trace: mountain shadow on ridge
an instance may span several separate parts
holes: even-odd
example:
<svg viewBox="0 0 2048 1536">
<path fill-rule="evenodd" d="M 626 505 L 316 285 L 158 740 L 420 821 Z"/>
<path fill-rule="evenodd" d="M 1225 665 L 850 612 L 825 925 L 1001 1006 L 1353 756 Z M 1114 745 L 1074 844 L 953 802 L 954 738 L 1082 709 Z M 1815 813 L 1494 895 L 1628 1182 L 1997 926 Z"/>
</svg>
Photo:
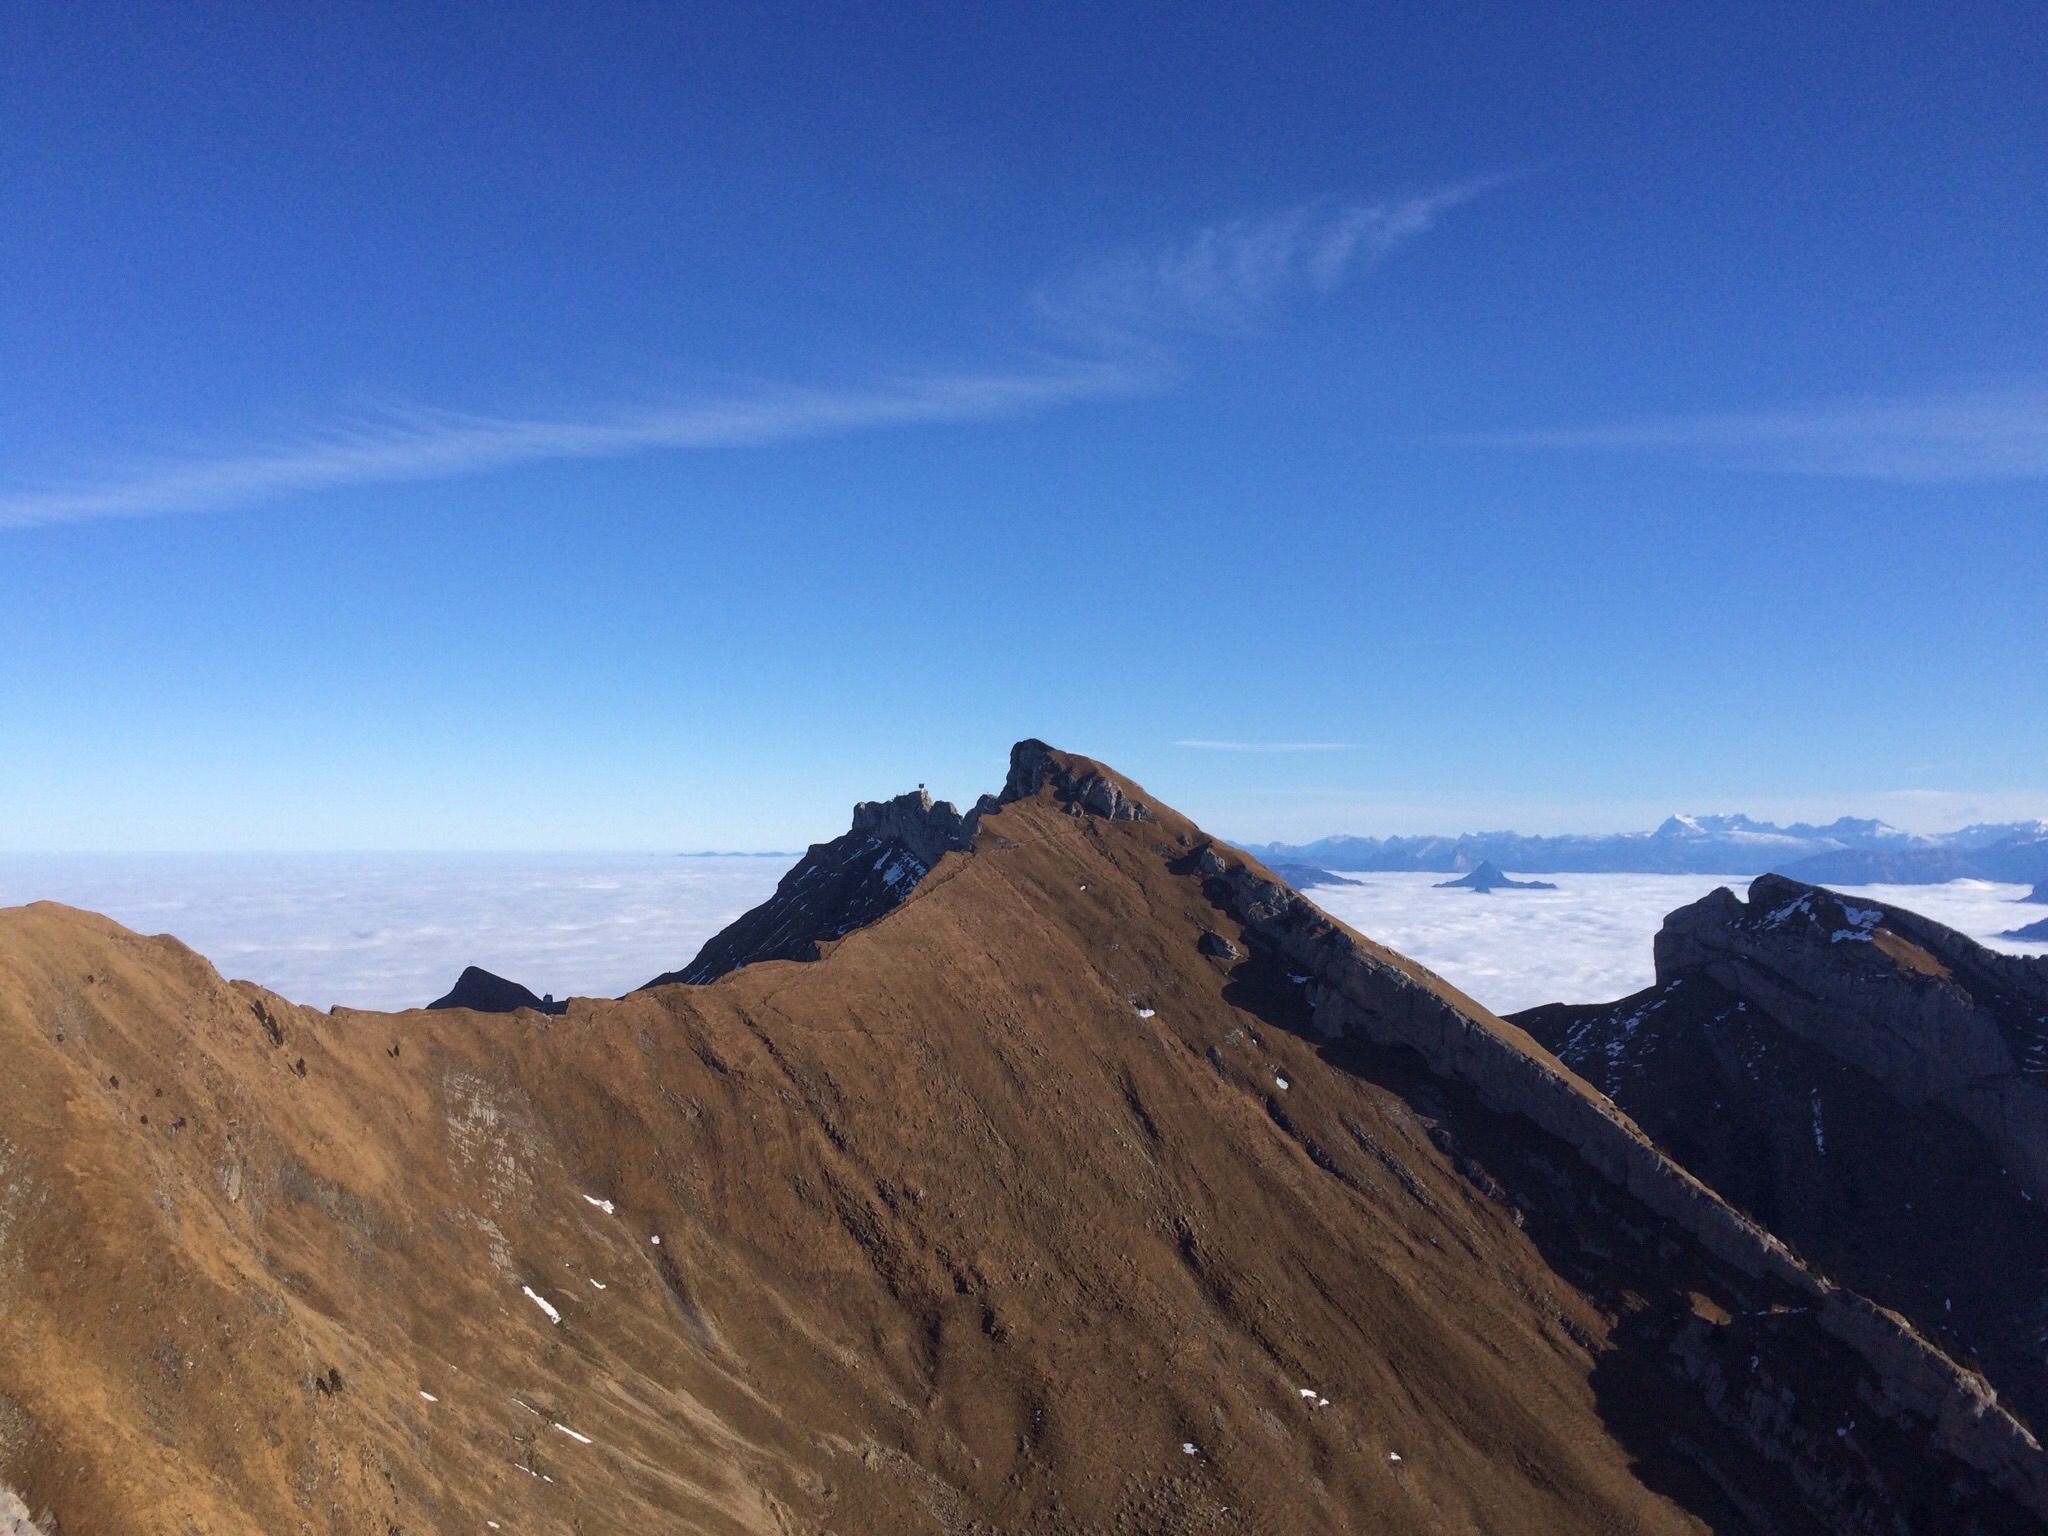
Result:
<svg viewBox="0 0 2048 1536">
<path fill-rule="evenodd" d="M 1724 889 L 1670 914 L 1655 941 L 1656 984 L 1614 1004 L 1544 1006 L 1512 1018 L 1622 1107 L 1671 1156 L 1839 1280 L 1903 1315 L 1957 1358 L 1980 1367 L 2005 1400 L 2035 1424 L 2048 1422 L 2048 962 L 2001 955 L 1919 915 L 1771 875 L 1752 882 L 1746 904 Z"/>
</svg>

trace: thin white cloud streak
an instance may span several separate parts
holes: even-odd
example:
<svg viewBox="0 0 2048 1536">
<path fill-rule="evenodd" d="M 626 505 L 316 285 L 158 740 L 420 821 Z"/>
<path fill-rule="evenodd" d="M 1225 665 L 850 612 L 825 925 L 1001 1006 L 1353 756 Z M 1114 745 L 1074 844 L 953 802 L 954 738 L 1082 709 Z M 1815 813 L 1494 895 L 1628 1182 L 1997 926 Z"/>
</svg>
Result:
<svg viewBox="0 0 2048 1536">
<path fill-rule="evenodd" d="M 1033 371 L 915 375 L 872 387 L 844 389 L 765 388 L 727 398 L 573 418 L 485 416 L 444 411 L 409 412 L 330 431 L 304 441 L 140 469 L 130 475 L 66 489 L 0 493 L 0 528 L 235 508 L 329 487 L 448 478 L 538 461 L 616 457 L 651 449 L 750 446 L 891 426 L 990 419 L 1143 387 L 1138 370 L 1114 361 L 1064 360 Z"/>
<path fill-rule="evenodd" d="M 1060 405 L 1159 388 L 1172 376 L 1172 338 L 1198 330 L 1243 332 L 1291 294 L 1333 291 L 1354 270 L 1431 229 L 1442 214 L 1499 182 L 1490 177 L 1391 202 L 1305 205 L 1274 215 L 1216 225 L 1163 252 L 1109 263 L 1035 297 L 1041 319 L 1051 322 L 1070 351 L 1012 370 L 906 374 L 869 386 L 822 389 L 768 384 L 727 396 L 659 406 L 616 407 L 580 416 L 502 416 L 439 410 L 394 410 L 281 443 L 149 464 L 68 486 L 0 492 L 0 529 L 112 518 L 229 510 L 335 487 L 445 479 L 535 462 L 619 457 L 648 450 L 751 446 L 912 424 L 996 419 Z"/>
<path fill-rule="evenodd" d="M 1174 745 L 1181 748 L 1211 751 L 1255 753 L 1305 753 L 1355 750 L 1354 744 L 1329 742 L 1263 742 L 1197 739 L 1175 740 Z"/>
<path fill-rule="evenodd" d="M 1811 404 L 1761 412 L 1662 417 L 1601 427 L 1462 435 L 1444 440 L 1455 445 L 1538 450 L 1614 450 L 1676 453 L 1720 467 L 1830 477 L 1925 483 L 2048 478 L 2048 386 L 2024 384 L 1917 396 Z"/>
<path fill-rule="evenodd" d="M 1502 178 L 1469 180 L 1397 201 L 1333 205 L 1326 201 L 1310 203 L 1259 218 L 1242 218 L 1206 228 L 1186 242 L 1163 251 L 1127 254 L 1087 269 L 1066 282 L 1039 289 L 1035 301 L 1042 316 L 1062 332 L 1100 343 L 1123 344 L 1177 332 L 1235 333 L 1253 329 L 1284 299 L 1302 292 L 1330 293 L 1354 271 L 1432 229 L 1444 213 L 1483 194 Z"/>
</svg>

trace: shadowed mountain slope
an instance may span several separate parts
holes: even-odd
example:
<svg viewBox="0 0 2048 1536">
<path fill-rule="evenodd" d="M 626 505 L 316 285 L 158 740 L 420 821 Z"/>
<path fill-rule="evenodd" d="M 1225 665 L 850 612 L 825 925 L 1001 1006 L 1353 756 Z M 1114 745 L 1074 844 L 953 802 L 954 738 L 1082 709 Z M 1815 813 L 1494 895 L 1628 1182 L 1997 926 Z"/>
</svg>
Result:
<svg viewBox="0 0 2048 1536">
<path fill-rule="evenodd" d="M 1655 943 L 1657 985 L 1613 1004 L 1537 1008 L 1515 1018 L 1633 1116 L 1684 1165 L 1843 1282 L 1904 1314 L 1958 1357 L 1978 1362 L 2008 1400 L 2038 1424 L 2048 1417 L 2048 1079 L 2048 961 L 2002 956 L 1918 915 L 1768 875 L 1753 883 L 1746 904 L 1724 889 L 1670 915 Z"/>
<path fill-rule="evenodd" d="M 1004 794 L 901 902 L 799 963 L 751 963 L 706 986 L 666 986 L 544 1014 L 314 1012 L 218 975 L 181 945 L 49 904 L 0 913 L 0 1041 L 11 1067 L 0 1139 L 0 1478 L 65 1531 L 381 1531 L 787 1532 L 2032 1530 L 2048 1501 L 2040 1451 L 1980 1384 L 1889 1316 L 1826 1284 L 1647 1144 L 1626 1118 L 1520 1031 L 1340 924 L 1096 763 L 1022 743 Z"/>
<path fill-rule="evenodd" d="M 869 923 L 901 903 L 947 851 L 966 848 L 970 828 L 949 802 L 935 802 L 922 789 L 885 802 L 862 802 L 855 807 L 850 831 L 827 843 L 814 844 L 780 882 L 771 897 L 713 936 L 687 966 L 654 978 L 649 987 L 678 982 L 702 984 L 748 964 L 767 959 L 814 960 L 821 945 Z"/>
</svg>

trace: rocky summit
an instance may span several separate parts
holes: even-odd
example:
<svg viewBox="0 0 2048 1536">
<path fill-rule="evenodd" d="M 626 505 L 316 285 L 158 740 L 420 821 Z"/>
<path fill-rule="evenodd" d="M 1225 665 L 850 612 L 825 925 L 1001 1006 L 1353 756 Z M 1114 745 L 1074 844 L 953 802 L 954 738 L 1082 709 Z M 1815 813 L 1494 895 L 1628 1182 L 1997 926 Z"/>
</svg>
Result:
<svg viewBox="0 0 2048 1536">
<path fill-rule="evenodd" d="M 0 1170 L 0 1481 L 40 1532 L 768 1532 L 777 1533 L 2001 1531 L 2039 1529 L 2048 1510 L 2048 1459 L 1957 1340 L 1797 1252 L 1531 1035 L 1361 935 L 1099 762 L 1020 742 L 1004 790 L 964 818 L 917 795 L 870 807 L 700 957 L 717 977 L 541 1011 L 318 1012 L 218 973 L 181 944 L 48 903 L 0 912 L 0 1043 L 10 1064 Z M 1807 897 L 1809 915 L 1917 977 L 1923 952 L 1956 979 L 1977 976 L 1901 919 L 1862 919 Z M 1788 916 L 1744 945 L 1819 944 Z M 1686 968 L 1743 967 L 1695 935 Z M 1994 1004 L 1941 999 L 1940 1023 Z M 1754 921 L 1802 899 L 1769 892 Z"/>
</svg>

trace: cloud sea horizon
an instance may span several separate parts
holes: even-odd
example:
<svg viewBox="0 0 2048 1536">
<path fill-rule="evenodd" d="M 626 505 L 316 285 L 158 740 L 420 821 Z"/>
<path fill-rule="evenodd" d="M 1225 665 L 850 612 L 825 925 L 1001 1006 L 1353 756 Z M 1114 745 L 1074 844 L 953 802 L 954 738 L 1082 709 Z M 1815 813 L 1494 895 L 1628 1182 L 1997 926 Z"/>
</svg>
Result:
<svg viewBox="0 0 2048 1536">
<path fill-rule="evenodd" d="M 617 996 L 687 962 L 708 937 L 769 895 L 794 859 L 787 855 L 330 853 L 322 854 L 0 854 L 0 906 L 47 899 L 99 911 L 141 933 L 171 932 L 232 978 L 253 980 L 298 1003 L 383 1010 L 420 1007 L 446 992 L 465 965 L 476 964 L 554 996 Z M 1741 894 L 1747 877 L 1712 875 L 1566 874 L 1553 877 L 1559 889 L 1486 895 L 1435 888 L 1442 873 L 1354 873 L 1361 885 L 1318 887 L 1307 894 L 1327 912 L 1421 963 L 1499 1014 L 1544 1003 L 1605 1001 L 1639 990 L 1653 980 L 1651 940 L 1666 913 L 1726 884 Z M 1909 908 L 2006 953 L 2048 955 L 2048 946 L 1996 938 L 2035 909 L 2014 905 L 2027 887 L 1960 879 L 1944 885 L 1839 887 L 1844 892 Z"/>
</svg>

